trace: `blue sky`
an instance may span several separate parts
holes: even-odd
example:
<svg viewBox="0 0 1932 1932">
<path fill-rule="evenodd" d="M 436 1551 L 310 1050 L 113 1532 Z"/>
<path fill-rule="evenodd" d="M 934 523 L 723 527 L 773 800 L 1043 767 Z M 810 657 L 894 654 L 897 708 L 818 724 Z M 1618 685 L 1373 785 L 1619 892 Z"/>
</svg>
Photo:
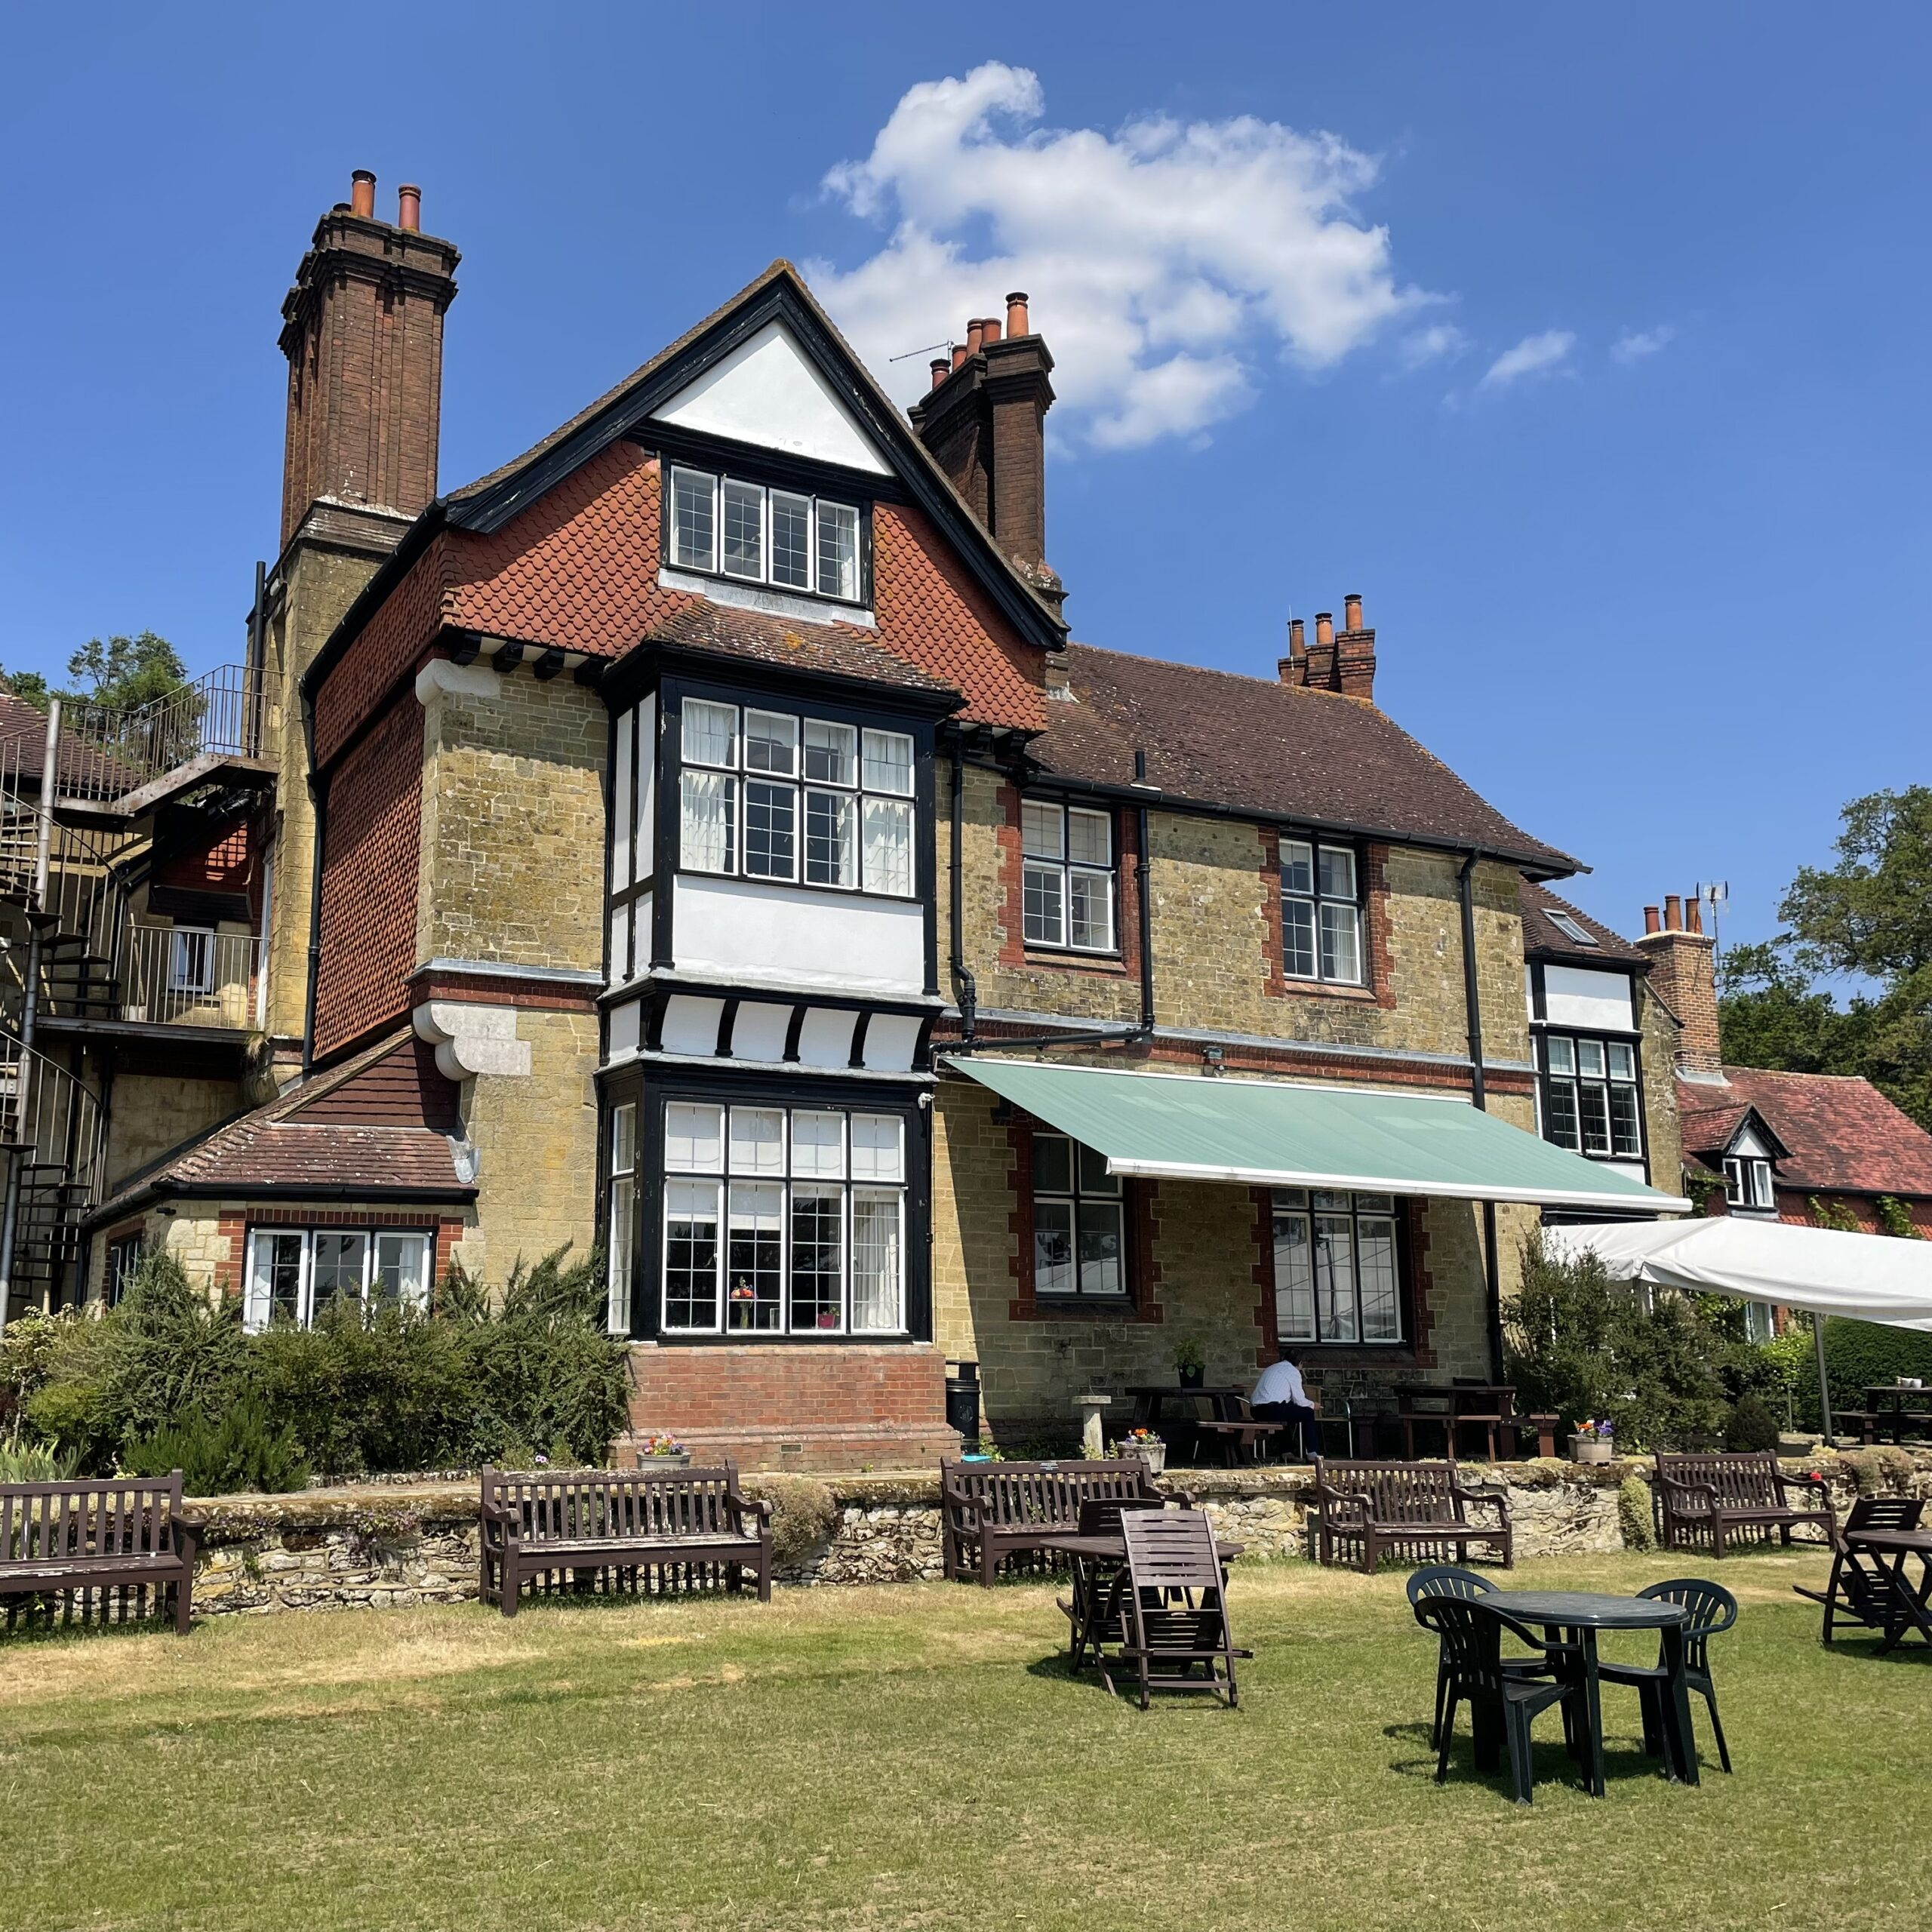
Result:
<svg viewBox="0 0 1932 1932">
<path fill-rule="evenodd" d="M 1592 865 L 1573 896 L 1626 931 L 1662 893 L 1728 878 L 1727 939 L 1764 936 L 1795 866 L 1825 857 L 1844 799 L 1924 778 L 1932 673 L 1920 588 L 1927 549 L 1927 150 L 1921 127 L 1932 19 L 1920 6 L 1262 7 L 1152 8 L 948 10 L 451 7 L 386 11 L 260 9 L 33 9 L 9 29 L 16 91 L 0 136 L 11 196 L 9 267 L 0 285 L 0 663 L 53 672 L 90 635 L 153 627 L 200 668 L 238 657 L 253 562 L 275 545 L 284 386 L 278 307 L 312 225 L 357 167 L 424 186 L 425 225 L 464 251 L 447 342 L 441 480 L 453 487 L 531 442 L 781 254 L 798 260 L 874 357 L 952 335 L 1024 275 L 1059 368 L 1048 530 L 1077 636 L 1117 648 L 1266 672 L 1284 625 L 1361 591 L 1378 635 L 1385 707 L 1522 825 Z"/>
</svg>

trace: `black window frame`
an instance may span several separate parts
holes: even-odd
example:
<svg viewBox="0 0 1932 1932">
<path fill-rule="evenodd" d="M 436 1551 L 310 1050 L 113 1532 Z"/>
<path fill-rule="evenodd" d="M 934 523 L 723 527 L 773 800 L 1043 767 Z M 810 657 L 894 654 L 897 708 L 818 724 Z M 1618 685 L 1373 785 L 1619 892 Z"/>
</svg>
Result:
<svg viewBox="0 0 1932 1932">
<path fill-rule="evenodd" d="M 873 601 L 872 499 L 857 494 L 816 488 L 808 483 L 759 471 L 759 466 L 728 466 L 666 454 L 663 459 L 662 510 L 659 518 L 660 561 L 666 570 L 780 597 L 804 598 L 843 612 L 870 611 Z M 809 589 L 785 583 L 772 577 L 771 498 L 774 493 L 811 500 L 812 521 L 810 549 L 813 581 Z M 762 492 L 761 574 L 754 577 L 724 569 L 724 508 L 726 487 L 732 485 Z M 712 485 L 713 563 L 704 566 L 679 560 L 675 538 L 676 475 L 679 472 L 708 478 Z M 819 588 L 821 551 L 819 512 L 821 504 L 855 513 L 855 595 L 848 598 Z"/>
<path fill-rule="evenodd" d="M 1035 1300 L 1040 1303 L 1132 1309 L 1135 1304 L 1131 1189 L 1124 1177 L 1106 1175 L 1098 1182 L 1082 1178 L 1083 1157 L 1104 1164 L 1104 1157 L 1066 1134 L 1036 1128 L 1029 1137 L 1027 1186 L 1032 1254 L 1029 1258 Z M 1117 1263 L 1119 1284 L 1117 1289 L 1088 1289 L 1081 1284 L 1081 1207 L 1091 1204 L 1094 1208 L 1111 1207 L 1118 1215 Z M 1042 1204 L 1068 1207 L 1072 1287 L 1063 1289 L 1041 1286 L 1040 1211 Z M 1063 1143 L 1068 1150 L 1067 1187 L 1041 1189 L 1039 1179 L 1041 1149 L 1044 1143 Z"/>
<path fill-rule="evenodd" d="M 1081 958 L 1118 960 L 1122 957 L 1121 924 L 1121 839 L 1118 815 L 1112 808 L 1064 795 L 1035 792 L 1020 794 L 1021 923 L 1023 949 L 1029 952 L 1054 952 Z M 1072 938 L 1072 880 L 1075 875 L 1106 877 L 1108 890 L 1109 941 L 1105 946 L 1079 946 Z M 1062 939 L 1057 940 L 1035 937 L 1031 929 L 1031 915 L 1026 902 L 1028 871 L 1057 872 L 1060 883 Z M 1077 812 L 1103 822 L 1106 829 L 1109 857 L 1104 866 L 1072 857 L 1072 814 Z M 1029 854 L 1026 826 L 1028 807 L 1054 809 L 1060 814 L 1060 853 L 1057 858 Z"/>
<path fill-rule="evenodd" d="M 1277 835 L 1277 883 L 1279 904 L 1281 968 L 1284 979 L 1295 984 L 1364 991 L 1373 989 L 1374 967 L 1370 949 L 1365 845 L 1361 841 L 1284 828 Z M 1325 905 L 1347 905 L 1353 908 L 1357 973 L 1354 977 L 1341 977 L 1324 970 L 1321 909 Z M 1290 952 L 1290 904 L 1306 904 L 1312 909 L 1312 971 L 1304 971 L 1294 961 Z M 1321 891 L 1321 859 L 1324 851 L 1346 854 L 1349 858 L 1354 890 L 1352 897 Z M 1309 854 L 1310 889 L 1305 891 L 1290 887 L 1288 851 L 1291 847 L 1306 847 Z"/>
<path fill-rule="evenodd" d="M 1640 1036 L 1568 1026 L 1539 1025 L 1533 1032 L 1539 1133 L 1546 1141 L 1593 1161 L 1648 1164 L 1647 1129 L 1644 1112 L 1641 1045 Z M 1585 1088 L 1603 1089 L 1606 1146 L 1593 1149 L 1586 1144 L 1583 1097 Z M 1632 1097 L 1635 1149 L 1618 1148 L 1614 1094 L 1627 1088 Z M 1563 1138 L 1555 1129 L 1559 1087 L 1571 1089 L 1577 1132 L 1574 1140 Z M 1602 1050 L 1605 1071 L 1601 1078 L 1583 1074 L 1581 1048 L 1587 1044 Z M 1552 1069 L 1552 1040 L 1567 1043 L 1573 1069 L 1566 1074 Z M 1614 1052 L 1628 1051 L 1632 1071 L 1627 1079 L 1609 1072 Z"/>
<path fill-rule="evenodd" d="M 1410 1254 L 1417 1204 L 1411 1196 L 1351 1190 L 1287 1188 L 1269 1189 L 1269 1260 L 1273 1316 L 1278 1346 L 1299 1349 L 1352 1349 L 1401 1352 L 1413 1349 L 1414 1321 Z M 1356 1333 L 1351 1337 L 1321 1334 L 1321 1292 L 1315 1269 L 1321 1238 L 1315 1226 L 1318 1217 L 1336 1217 L 1346 1214 L 1350 1222 L 1350 1260 Z M 1364 1334 L 1361 1223 L 1364 1217 L 1392 1222 L 1396 1335 L 1367 1338 Z M 1287 1333 L 1281 1325 L 1280 1221 L 1291 1216 L 1307 1224 L 1315 1332 L 1314 1338 Z M 1346 1200 L 1346 1208 L 1331 1204 Z"/>
</svg>

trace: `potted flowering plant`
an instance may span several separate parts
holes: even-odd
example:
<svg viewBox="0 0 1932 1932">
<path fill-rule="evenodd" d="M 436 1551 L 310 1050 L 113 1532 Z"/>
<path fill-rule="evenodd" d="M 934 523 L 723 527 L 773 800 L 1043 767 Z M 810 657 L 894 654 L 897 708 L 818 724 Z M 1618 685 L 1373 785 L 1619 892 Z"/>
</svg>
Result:
<svg viewBox="0 0 1932 1932">
<path fill-rule="evenodd" d="M 1614 1424 L 1608 1420 L 1586 1420 L 1579 1424 L 1570 1438 L 1572 1461 L 1580 1463 L 1607 1463 L 1614 1457 Z"/>
<path fill-rule="evenodd" d="M 1165 1466 L 1166 1444 L 1154 1432 L 1143 1428 L 1136 1428 L 1129 1431 L 1112 1444 L 1114 1455 L 1122 1459 L 1139 1457 L 1146 1463 L 1150 1475 L 1161 1474 Z"/>
<path fill-rule="evenodd" d="M 688 1447 L 669 1433 L 651 1432 L 637 1440 L 637 1460 L 638 1469 L 648 1472 L 660 1472 L 690 1466 L 691 1458 Z"/>
<path fill-rule="evenodd" d="M 1191 1337 L 1182 1339 L 1174 1348 L 1174 1359 L 1180 1387 L 1186 1389 L 1201 1387 L 1204 1381 L 1205 1351 L 1198 1339 Z"/>
</svg>

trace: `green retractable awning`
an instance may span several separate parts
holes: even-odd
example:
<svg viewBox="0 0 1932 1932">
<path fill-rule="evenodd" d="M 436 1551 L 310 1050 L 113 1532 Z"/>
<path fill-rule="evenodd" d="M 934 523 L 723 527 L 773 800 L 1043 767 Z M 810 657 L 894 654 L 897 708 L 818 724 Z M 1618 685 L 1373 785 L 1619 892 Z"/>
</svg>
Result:
<svg viewBox="0 0 1932 1932">
<path fill-rule="evenodd" d="M 1109 1070 L 962 1054 L 946 1063 L 1106 1158 L 1112 1174 L 1263 1186 L 1318 1187 L 1555 1206 L 1684 1213 L 1690 1204 L 1550 1143 L 1473 1107 L 1466 1099 L 1251 1079 Z"/>
</svg>

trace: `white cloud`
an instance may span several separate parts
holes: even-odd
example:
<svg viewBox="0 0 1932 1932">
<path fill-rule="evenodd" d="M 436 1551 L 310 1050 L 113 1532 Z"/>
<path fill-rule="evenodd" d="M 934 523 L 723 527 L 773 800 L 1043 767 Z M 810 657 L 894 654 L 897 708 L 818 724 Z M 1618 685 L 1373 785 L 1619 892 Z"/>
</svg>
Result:
<svg viewBox="0 0 1932 1932">
<path fill-rule="evenodd" d="M 1484 389 L 1504 387 L 1525 378 L 1551 373 L 1567 361 L 1575 345 L 1576 336 L 1571 331 L 1551 330 L 1527 337 L 1498 356 L 1484 374 L 1478 386 Z"/>
<path fill-rule="evenodd" d="M 1673 326 L 1665 324 L 1646 331 L 1626 330 L 1611 346 L 1609 353 L 1613 361 L 1627 367 L 1659 352 L 1672 340 L 1676 332 Z"/>
<path fill-rule="evenodd" d="M 1376 180 L 1377 162 L 1338 139 L 1249 117 L 1183 125 L 1163 118 L 1131 122 L 1111 135 L 1092 129 L 1038 129 L 1044 97 L 1032 72 L 990 62 L 963 77 L 916 85 L 901 98 L 866 158 L 834 168 L 824 186 L 859 216 L 892 227 L 883 248 L 849 272 L 823 261 L 807 263 L 808 278 L 864 358 L 903 403 L 927 384 L 924 358 L 893 364 L 888 358 L 962 331 L 969 315 L 1001 313 L 1004 293 L 1023 288 L 1056 356 L 1057 431 L 1094 446 L 1117 449 L 1198 432 L 1253 399 L 1257 358 L 1270 349 L 1309 371 L 1329 367 L 1432 297 L 1395 282 L 1387 230 L 1360 222 L 1352 200 Z"/>
<path fill-rule="evenodd" d="M 1397 363 L 1404 373 L 1412 372 L 1432 363 L 1460 355 L 1469 346 L 1468 339 L 1461 330 L 1451 324 L 1441 323 L 1417 330 L 1403 337 L 1396 347 Z"/>
</svg>

